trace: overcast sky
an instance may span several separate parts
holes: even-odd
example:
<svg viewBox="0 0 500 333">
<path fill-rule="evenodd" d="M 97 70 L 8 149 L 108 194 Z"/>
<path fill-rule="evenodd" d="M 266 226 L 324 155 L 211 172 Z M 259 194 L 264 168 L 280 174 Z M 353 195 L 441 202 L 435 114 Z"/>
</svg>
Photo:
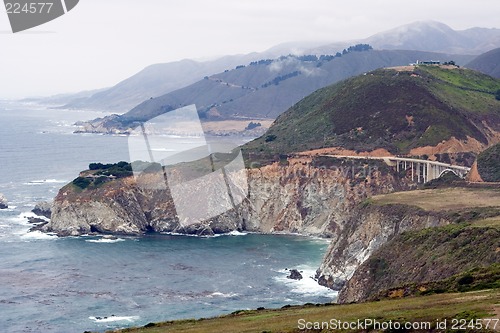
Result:
<svg viewBox="0 0 500 333">
<path fill-rule="evenodd" d="M 77 91 L 111 86 L 153 63 L 167 62 L 188 58 L 200 58 L 265 50 L 277 44 L 290 41 L 337 41 L 364 38 L 376 33 L 409 23 L 422 20 L 434 20 L 442 22 L 457 30 L 463 30 L 471 27 L 500 28 L 500 0 L 463 0 L 447 1 L 425 0 L 412 1 L 392 0 L 319 0 L 313 1 L 275 0 L 81 0 L 79 4 L 67 14 L 53 21 L 23 33 L 12 34 L 5 9 L 0 9 L 0 98 L 15 98 Z"/>
</svg>

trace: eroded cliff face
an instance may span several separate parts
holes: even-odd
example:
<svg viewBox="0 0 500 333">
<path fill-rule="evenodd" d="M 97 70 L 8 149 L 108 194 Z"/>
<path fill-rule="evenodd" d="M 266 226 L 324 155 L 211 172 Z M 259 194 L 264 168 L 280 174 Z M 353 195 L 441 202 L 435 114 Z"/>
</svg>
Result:
<svg viewBox="0 0 500 333">
<path fill-rule="evenodd" d="M 384 167 L 382 163 L 363 164 L 364 162 L 348 161 L 337 159 L 289 158 L 286 165 L 276 163 L 262 168 L 249 170 L 249 198 L 242 206 L 240 212 L 245 222 L 245 229 L 262 232 L 284 232 L 331 237 L 336 235 L 343 229 L 350 211 L 360 202 L 372 195 L 392 192 L 396 189 L 407 188 L 411 185 L 400 180 L 390 168 Z"/>
<path fill-rule="evenodd" d="M 179 221 L 172 198 L 169 191 L 164 189 L 145 188 L 137 185 L 136 179 L 130 177 L 111 181 L 97 188 L 82 190 L 70 184 L 61 189 L 55 199 L 52 210 L 51 221 L 44 227 L 45 231 L 54 232 L 62 236 L 74 236 L 91 233 L 109 233 L 114 234 L 137 235 L 152 231 L 157 232 L 169 232 L 189 234 L 210 235 L 241 229 L 241 222 L 233 210 L 223 215 L 196 225 L 183 226 Z M 159 184 L 165 180 L 156 174 L 146 175 L 148 183 Z"/>
<path fill-rule="evenodd" d="M 55 200 L 50 223 L 45 227 L 46 231 L 56 232 L 61 235 L 79 235 L 93 232 L 131 234 L 139 234 L 150 231 L 208 235 L 236 230 L 244 230 L 266 233 L 279 232 L 334 237 L 340 235 L 349 219 L 350 212 L 358 204 L 369 196 L 408 188 L 413 185 L 397 177 L 395 172 L 381 162 L 348 161 L 330 158 L 317 159 L 319 158 L 290 158 L 284 163 L 277 163 L 259 168 L 247 170 L 249 192 L 247 198 L 236 208 L 204 222 L 185 226 L 179 221 L 172 198 L 168 190 L 145 189 L 139 186 L 132 177 L 110 181 L 97 188 L 82 190 L 70 184 L 61 189 Z M 150 183 L 158 183 L 164 180 L 151 175 Z M 215 192 L 214 198 L 224 194 Z"/>
<path fill-rule="evenodd" d="M 497 243 L 500 238 L 500 230 L 496 228 L 484 227 L 469 227 L 461 225 L 452 225 L 444 227 L 410 232 L 395 237 L 375 251 L 368 260 L 361 265 L 342 289 L 339 295 L 338 303 L 346 303 L 372 300 L 382 297 L 401 297 L 415 289 L 426 291 L 430 282 L 442 281 L 456 274 L 482 267 L 487 267 L 500 261 L 500 251 Z M 446 283 L 441 283 L 439 288 L 446 291 Z M 431 256 L 428 249 L 432 249 Z M 466 281 L 463 285 L 471 283 Z"/>
<path fill-rule="evenodd" d="M 340 233 L 336 234 L 329 247 L 322 263 L 316 275 L 320 284 L 336 290 L 341 290 L 349 279 L 353 276 L 359 267 L 369 258 L 371 254 L 395 236 L 405 231 L 445 225 L 450 222 L 438 214 L 431 213 L 412 207 L 401 205 L 388 205 L 380 206 L 367 203 L 358 206 L 347 218 L 348 222 Z"/>
</svg>

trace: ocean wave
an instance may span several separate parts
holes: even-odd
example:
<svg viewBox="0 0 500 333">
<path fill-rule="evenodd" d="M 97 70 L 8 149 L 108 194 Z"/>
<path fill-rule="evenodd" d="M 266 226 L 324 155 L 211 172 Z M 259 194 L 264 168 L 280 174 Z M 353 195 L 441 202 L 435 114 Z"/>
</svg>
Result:
<svg viewBox="0 0 500 333">
<path fill-rule="evenodd" d="M 25 226 L 30 225 L 28 221 L 28 218 L 32 217 L 35 218 L 42 218 L 30 211 L 26 211 L 28 212 L 23 212 L 15 216 L 8 218 L 9 221 L 15 223 L 13 224 L 21 225 Z"/>
<path fill-rule="evenodd" d="M 58 236 L 54 234 L 43 233 L 40 231 L 35 231 L 31 232 L 28 232 L 24 234 L 23 234 L 19 237 L 24 240 L 53 240 L 58 239 Z"/>
<path fill-rule="evenodd" d="M 112 315 L 108 317 L 107 316 L 101 317 L 98 316 L 94 317 L 93 316 L 89 317 L 89 319 L 94 321 L 97 323 L 102 323 L 113 322 L 122 321 L 133 322 L 139 319 L 141 317 L 137 316 L 118 316 Z"/>
</svg>

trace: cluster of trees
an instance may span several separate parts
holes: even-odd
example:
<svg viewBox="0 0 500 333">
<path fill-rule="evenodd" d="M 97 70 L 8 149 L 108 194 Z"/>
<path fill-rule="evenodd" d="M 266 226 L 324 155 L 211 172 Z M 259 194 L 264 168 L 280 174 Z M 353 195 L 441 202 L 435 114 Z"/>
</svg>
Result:
<svg viewBox="0 0 500 333">
<path fill-rule="evenodd" d="M 110 180 L 111 176 L 118 178 L 123 178 L 128 177 L 133 175 L 132 167 L 131 164 L 123 161 L 117 163 L 111 164 L 93 163 L 89 164 L 89 170 L 97 172 L 92 173 L 92 177 L 77 177 L 72 183 L 76 186 L 82 189 L 85 189 L 91 186 L 96 187 Z"/>
<path fill-rule="evenodd" d="M 263 88 L 265 88 L 272 85 L 279 85 L 279 83 L 290 78 L 295 77 L 301 74 L 301 72 L 299 71 L 296 71 L 283 75 L 275 77 L 274 79 L 260 86 Z"/>
<path fill-rule="evenodd" d="M 99 170 L 94 174 L 97 175 L 110 176 L 114 176 L 117 178 L 122 178 L 130 176 L 133 174 L 132 167 L 130 163 L 124 161 L 120 161 L 120 162 L 112 164 L 93 163 L 89 164 L 89 170 Z"/>
<path fill-rule="evenodd" d="M 274 61 L 271 59 L 262 59 L 264 60 L 254 61 L 249 64 L 250 66 L 261 65 L 268 65 L 272 63 Z"/>
<path fill-rule="evenodd" d="M 348 47 L 348 48 L 343 50 L 342 54 L 346 54 L 352 52 L 361 52 L 368 51 L 373 49 L 373 47 L 368 44 L 356 44 L 356 45 Z"/>
</svg>

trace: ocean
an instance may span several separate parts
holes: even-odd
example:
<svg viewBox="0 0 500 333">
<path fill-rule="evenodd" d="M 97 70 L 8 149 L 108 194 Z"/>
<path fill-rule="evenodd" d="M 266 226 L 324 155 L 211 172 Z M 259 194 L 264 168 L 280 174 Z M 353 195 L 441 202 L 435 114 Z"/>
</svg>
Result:
<svg viewBox="0 0 500 333">
<path fill-rule="evenodd" d="M 153 234 L 142 237 L 121 237 L 116 239 L 89 236 L 62 238 L 37 232 L 28 234 L 27 216 L 32 216 L 31 210 L 38 201 L 52 200 L 59 188 L 73 179 L 92 162 L 113 163 L 121 160 L 129 161 L 127 137 L 86 134 L 73 134 L 75 121 L 103 117 L 103 113 L 90 111 L 56 110 L 37 105 L 0 101 L 0 191 L 9 199 L 9 209 L 0 210 L 0 332 L 57 332 L 66 333 L 90 331 L 102 332 L 109 329 L 144 325 L 150 322 L 176 319 L 209 317 L 257 307 L 274 308 L 289 304 L 320 303 L 334 301 L 337 293 L 318 285 L 312 278 L 329 243 L 325 240 L 291 235 L 264 235 L 239 233 L 207 238 L 172 235 Z M 305 277 L 299 281 L 286 279 L 287 269 L 300 269 Z"/>
</svg>

